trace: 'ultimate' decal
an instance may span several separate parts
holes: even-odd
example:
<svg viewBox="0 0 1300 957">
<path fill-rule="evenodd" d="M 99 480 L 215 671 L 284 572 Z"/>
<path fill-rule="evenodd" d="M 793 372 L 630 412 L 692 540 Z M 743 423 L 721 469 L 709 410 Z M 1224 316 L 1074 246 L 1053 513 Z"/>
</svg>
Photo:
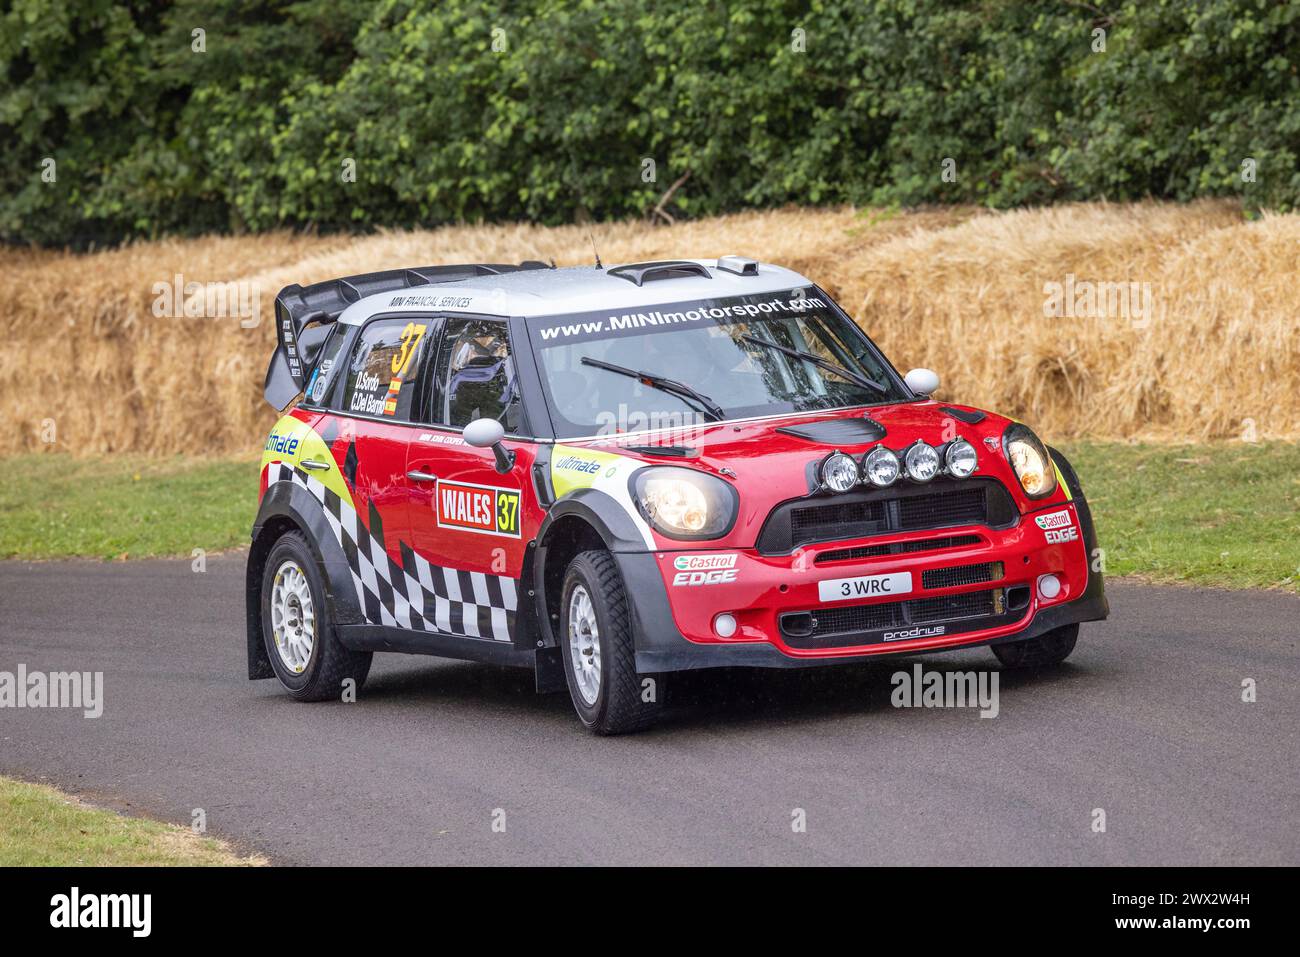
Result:
<svg viewBox="0 0 1300 957">
<path fill-rule="evenodd" d="M 438 481 L 435 495 L 436 522 L 440 527 L 478 533 L 519 538 L 521 533 L 519 524 L 520 494 L 518 490 L 464 483 Z"/>
</svg>

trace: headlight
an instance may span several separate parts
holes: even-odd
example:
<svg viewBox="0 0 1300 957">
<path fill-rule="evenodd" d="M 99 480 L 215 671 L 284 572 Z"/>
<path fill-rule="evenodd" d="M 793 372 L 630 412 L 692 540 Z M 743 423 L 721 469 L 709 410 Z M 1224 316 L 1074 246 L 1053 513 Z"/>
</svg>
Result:
<svg viewBox="0 0 1300 957">
<path fill-rule="evenodd" d="M 1041 441 L 1028 427 L 1014 423 L 1006 429 L 1003 437 L 1004 451 L 1025 494 L 1034 499 L 1043 498 L 1054 492 L 1057 486 L 1055 467 Z"/>
<path fill-rule="evenodd" d="M 834 452 L 823 461 L 819 470 L 821 482 L 826 488 L 837 493 L 849 491 L 858 484 L 860 478 L 857 463 L 849 456 L 841 452 Z"/>
<path fill-rule="evenodd" d="M 894 483 L 899 478 L 901 471 L 901 464 L 896 454 L 883 446 L 878 446 L 864 456 L 862 468 L 863 473 L 868 481 L 876 487 L 886 487 Z"/>
<path fill-rule="evenodd" d="M 659 533 L 674 539 L 693 540 L 718 538 L 730 531 L 738 512 L 738 497 L 734 489 L 721 479 L 692 469 L 673 467 L 649 467 L 633 474 L 631 491 L 636 504 L 648 523 Z"/>
<path fill-rule="evenodd" d="M 959 438 L 950 443 L 944 455 L 946 469 L 949 474 L 957 478 L 966 478 L 975 471 L 978 459 L 975 448 L 968 441 Z"/>
<path fill-rule="evenodd" d="M 935 448 L 922 441 L 918 441 L 905 451 L 904 463 L 908 476 L 914 481 L 923 483 L 931 480 L 937 475 L 940 469 L 940 457 Z"/>
</svg>

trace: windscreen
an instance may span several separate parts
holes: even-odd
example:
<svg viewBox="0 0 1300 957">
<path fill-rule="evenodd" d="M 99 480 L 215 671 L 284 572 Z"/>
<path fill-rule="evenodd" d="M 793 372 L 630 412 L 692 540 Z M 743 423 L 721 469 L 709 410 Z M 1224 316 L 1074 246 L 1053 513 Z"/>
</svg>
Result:
<svg viewBox="0 0 1300 957">
<path fill-rule="evenodd" d="M 638 431 L 757 416 L 904 401 L 912 398 L 891 368 L 863 334 L 816 289 L 741 297 L 692 301 L 639 311 L 607 311 L 534 319 L 528 323 L 557 435 L 562 438 Z"/>
</svg>

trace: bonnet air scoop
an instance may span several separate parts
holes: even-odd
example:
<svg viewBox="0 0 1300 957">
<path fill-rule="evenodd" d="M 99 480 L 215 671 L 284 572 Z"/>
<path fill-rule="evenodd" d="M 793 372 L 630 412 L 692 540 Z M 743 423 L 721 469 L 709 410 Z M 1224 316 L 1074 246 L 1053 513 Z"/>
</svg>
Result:
<svg viewBox="0 0 1300 957">
<path fill-rule="evenodd" d="M 640 287 L 647 281 L 693 277 L 712 278 L 708 268 L 696 262 L 684 261 L 658 261 L 623 265 L 607 270 L 608 274 L 625 279 Z"/>
<path fill-rule="evenodd" d="M 866 416 L 856 418 L 830 419 L 794 426 L 780 427 L 775 431 L 815 443 L 827 445 L 856 445 L 879 441 L 886 436 L 885 426 Z"/>
</svg>

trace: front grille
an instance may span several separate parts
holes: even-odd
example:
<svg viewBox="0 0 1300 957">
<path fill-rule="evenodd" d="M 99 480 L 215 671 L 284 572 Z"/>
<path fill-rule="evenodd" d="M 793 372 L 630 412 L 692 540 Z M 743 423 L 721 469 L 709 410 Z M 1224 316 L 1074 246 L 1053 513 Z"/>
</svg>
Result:
<svg viewBox="0 0 1300 957">
<path fill-rule="evenodd" d="M 787 613 L 781 616 L 781 628 L 786 641 L 793 647 L 807 648 L 876 643 L 884 640 L 884 634 L 868 634 L 874 632 L 887 633 L 889 629 L 905 629 L 913 626 L 955 622 L 977 622 L 976 627 L 992 627 L 1016 612 L 1007 612 L 1003 589 L 988 590 L 875 604 L 819 608 L 805 612 Z"/>
<path fill-rule="evenodd" d="M 866 631 L 894 627 L 905 623 L 902 615 L 904 602 L 893 602 L 880 604 L 821 609 L 812 612 L 812 631 L 810 637 L 819 637 L 836 634 Z"/>
<path fill-rule="evenodd" d="M 909 616 L 912 623 L 930 623 L 976 617 L 990 616 L 1000 612 L 1001 598 L 1001 590 L 991 590 L 965 593 L 936 597 L 916 599 L 909 602 Z"/>
<path fill-rule="evenodd" d="M 922 588 L 929 589 L 955 587 L 993 581 L 1002 578 L 1003 566 L 1001 562 L 982 563 L 925 570 L 922 575 Z"/>
<path fill-rule="evenodd" d="M 801 543 L 823 540 L 829 537 L 852 537 L 871 534 L 886 528 L 886 501 L 846 502 L 832 502 L 794 509 L 790 513 L 791 533 L 794 540 Z M 839 534 L 844 529 L 855 529 L 855 535 Z"/>
<path fill-rule="evenodd" d="M 899 500 L 900 526 L 904 529 L 984 523 L 986 515 L 985 488 L 970 488 Z"/>
<path fill-rule="evenodd" d="M 758 550 L 765 554 L 786 554 L 801 546 L 819 542 L 871 537 L 881 534 L 965 525 L 982 525 L 995 528 L 1011 527 L 1019 514 L 1005 486 L 992 479 L 937 479 L 926 486 L 905 485 L 881 490 L 862 490 L 841 495 L 808 497 L 778 505 L 769 516 L 758 538 Z"/>
<path fill-rule="evenodd" d="M 968 535 L 947 536 L 903 542 L 828 550 L 817 555 L 814 563 L 819 564 L 868 558 L 939 550 L 981 544 L 984 540 L 978 535 Z"/>
</svg>

